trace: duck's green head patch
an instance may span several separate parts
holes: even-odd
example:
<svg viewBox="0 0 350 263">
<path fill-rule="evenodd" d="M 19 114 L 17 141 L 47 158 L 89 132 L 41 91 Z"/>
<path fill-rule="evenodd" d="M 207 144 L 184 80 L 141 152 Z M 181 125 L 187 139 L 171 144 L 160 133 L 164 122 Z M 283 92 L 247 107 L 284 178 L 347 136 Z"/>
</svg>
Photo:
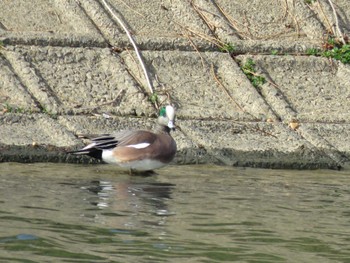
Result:
<svg viewBox="0 0 350 263">
<path fill-rule="evenodd" d="M 160 116 L 165 117 L 166 117 L 166 107 L 161 107 L 159 114 Z"/>
</svg>

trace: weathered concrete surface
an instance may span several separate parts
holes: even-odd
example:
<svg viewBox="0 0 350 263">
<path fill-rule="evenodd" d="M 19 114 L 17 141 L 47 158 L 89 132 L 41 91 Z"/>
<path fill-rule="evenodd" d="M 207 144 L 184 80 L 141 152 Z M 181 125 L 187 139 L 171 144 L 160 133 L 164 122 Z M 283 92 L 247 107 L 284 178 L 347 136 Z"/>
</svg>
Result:
<svg viewBox="0 0 350 263">
<path fill-rule="evenodd" d="M 177 108 L 178 131 L 173 134 L 179 149 L 175 162 L 180 164 L 199 163 L 217 163 L 229 165 L 281 168 L 330 168 L 349 167 L 350 161 L 350 66 L 324 58 L 304 55 L 309 48 L 321 48 L 328 30 L 334 25 L 334 16 L 328 1 L 322 0 L 308 5 L 304 0 L 207 1 L 203 0 L 185 1 L 180 0 L 150 1 L 143 3 L 136 1 L 109 0 L 110 4 L 115 13 L 123 19 L 140 47 L 159 101 L 170 100 Z M 142 71 L 125 33 L 105 7 L 103 0 L 74 1 L 70 0 L 5 0 L 0 3 L 0 36 L 3 46 L 0 51 L 0 161 L 12 161 L 31 162 L 35 161 L 88 162 L 93 160 L 64 154 L 67 150 L 82 146 L 83 142 L 77 135 L 87 133 L 100 134 L 128 128 L 152 128 L 156 111 L 149 99 L 149 91 Z M 269 80 L 257 90 L 239 68 L 249 59 L 254 60 L 258 74 Z M 334 0 L 337 9 L 340 29 L 349 35 L 350 6 L 348 0 Z M 234 48 L 232 56 L 217 47 L 229 42 Z"/>
</svg>

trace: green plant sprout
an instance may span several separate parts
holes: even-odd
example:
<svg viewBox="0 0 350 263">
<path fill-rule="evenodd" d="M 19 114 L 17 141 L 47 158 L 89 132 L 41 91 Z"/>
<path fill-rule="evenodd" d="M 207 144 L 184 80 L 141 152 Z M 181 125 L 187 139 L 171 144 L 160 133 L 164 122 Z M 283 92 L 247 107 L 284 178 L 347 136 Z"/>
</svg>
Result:
<svg viewBox="0 0 350 263">
<path fill-rule="evenodd" d="M 225 43 L 225 44 L 219 47 L 219 49 L 221 52 L 225 52 L 230 53 L 230 54 L 234 52 L 235 48 L 233 44 L 229 43 Z"/>
<path fill-rule="evenodd" d="M 156 104 L 158 101 L 158 94 L 157 93 L 153 93 L 149 96 L 149 100 L 154 104 Z"/>
<path fill-rule="evenodd" d="M 332 49 L 324 51 L 321 54 L 321 56 L 329 58 L 334 58 L 332 59 L 338 60 L 345 64 L 349 64 L 350 62 L 350 44 L 346 44 L 341 47 L 335 47 Z"/>
<path fill-rule="evenodd" d="M 6 104 L 3 104 L 3 112 L 12 113 L 24 113 L 27 111 L 24 108 L 13 106 L 8 103 L 4 103 Z"/>
<path fill-rule="evenodd" d="M 319 49 L 312 48 L 307 50 L 306 53 L 308 55 L 320 56 L 337 60 L 345 64 L 350 64 L 350 44 L 345 44 L 347 45 L 342 45 L 341 47 L 335 46 L 330 49 L 329 49 L 322 51 L 317 50 Z"/>
<path fill-rule="evenodd" d="M 317 0 L 304 0 L 305 5 L 306 4 L 310 4 L 309 5 L 315 2 Z"/>
<path fill-rule="evenodd" d="M 260 89 L 261 85 L 263 85 L 266 81 L 266 79 L 262 76 L 257 74 L 256 71 L 255 67 L 255 63 L 250 57 L 245 63 L 245 64 L 241 66 L 241 68 L 243 72 L 247 77 L 255 88 Z"/>
<path fill-rule="evenodd" d="M 307 55 L 312 55 L 316 56 L 320 55 L 320 51 L 318 49 L 314 48 L 309 48 L 311 49 L 307 49 L 306 52 Z"/>
</svg>

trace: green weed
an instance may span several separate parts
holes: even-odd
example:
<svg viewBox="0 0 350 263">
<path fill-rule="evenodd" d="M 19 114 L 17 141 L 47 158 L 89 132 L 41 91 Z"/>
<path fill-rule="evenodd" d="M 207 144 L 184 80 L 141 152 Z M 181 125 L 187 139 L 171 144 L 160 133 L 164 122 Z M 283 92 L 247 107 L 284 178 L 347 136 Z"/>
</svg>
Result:
<svg viewBox="0 0 350 263">
<path fill-rule="evenodd" d="M 154 104 L 158 103 L 158 94 L 156 93 L 154 93 L 149 96 L 149 100 Z"/>
<path fill-rule="evenodd" d="M 26 110 L 25 109 L 20 107 L 14 106 L 8 103 L 6 103 L 2 104 L 3 107 L 2 112 L 11 113 L 26 113 Z"/>
<path fill-rule="evenodd" d="M 317 0 L 304 0 L 305 5 L 306 4 L 310 4 L 309 5 L 315 2 Z"/>
<path fill-rule="evenodd" d="M 346 44 L 341 47 L 335 47 L 329 50 L 323 51 L 321 54 L 321 56 L 338 60 L 345 64 L 350 64 L 350 44 Z"/>
<path fill-rule="evenodd" d="M 255 64 L 255 63 L 250 57 L 241 67 L 241 68 L 243 72 L 247 77 L 255 88 L 260 89 L 261 85 L 263 85 L 266 81 L 266 79 L 262 76 L 256 73 Z"/>
<path fill-rule="evenodd" d="M 316 56 L 320 55 L 320 51 L 318 49 L 314 48 L 309 48 L 311 49 L 307 49 L 306 54 L 308 55 L 312 55 Z"/>
<path fill-rule="evenodd" d="M 50 118 L 55 119 L 59 118 L 58 117 L 58 114 L 53 112 L 52 112 L 46 108 L 44 107 L 41 109 L 42 113 L 47 114 Z"/>
<path fill-rule="evenodd" d="M 225 43 L 223 46 L 219 47 L 219 49 L 221 52 L 225 52 L 230 53 L 230 54 L 234 52 L 235 48 L 233 44 L 229 43 Z"/>
<path fill-rule="evenodd" d="M 328 42 L 327 45 L 332 45 L 330 49 L 328 49 L 321 51 L 315 48 L 311 48 L 306 51 L 306 55 L 319 56 L 328 58 L 332 58 L 341 62 L 345 64 L 350 64 L 350 44 L 348 44 L 340 46 L 336 44 L 332 44 L 332 42 Z"/>
</svg>

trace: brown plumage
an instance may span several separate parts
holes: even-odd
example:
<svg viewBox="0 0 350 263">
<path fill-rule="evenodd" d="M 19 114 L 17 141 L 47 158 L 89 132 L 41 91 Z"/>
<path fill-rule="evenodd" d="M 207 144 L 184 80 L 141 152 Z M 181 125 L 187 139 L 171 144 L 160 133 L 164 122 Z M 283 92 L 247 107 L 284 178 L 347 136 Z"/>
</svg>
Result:
<svg viewBox="0 0 350 263">
<path fill-rule="evenodd" d="M 109 134 L 94 138 L 90 144 L 79 150 L 71 152 L 70 153 L 81 155 L 82 154 L 88 155 L 95 158 L 101 159 L 107 163 L 114 164 L 134 170 L 145 171 L 153 170 L 165 166 L 173 160 L 177 149 L 176 144 L 169 131 L 175 128 L 174 121 L 175 116 L 173 107 L 169 105 L 160 110 L 157 126 L 154 132 L 143 130 L 123 131 L 113 134 Z"/>
</svg>

